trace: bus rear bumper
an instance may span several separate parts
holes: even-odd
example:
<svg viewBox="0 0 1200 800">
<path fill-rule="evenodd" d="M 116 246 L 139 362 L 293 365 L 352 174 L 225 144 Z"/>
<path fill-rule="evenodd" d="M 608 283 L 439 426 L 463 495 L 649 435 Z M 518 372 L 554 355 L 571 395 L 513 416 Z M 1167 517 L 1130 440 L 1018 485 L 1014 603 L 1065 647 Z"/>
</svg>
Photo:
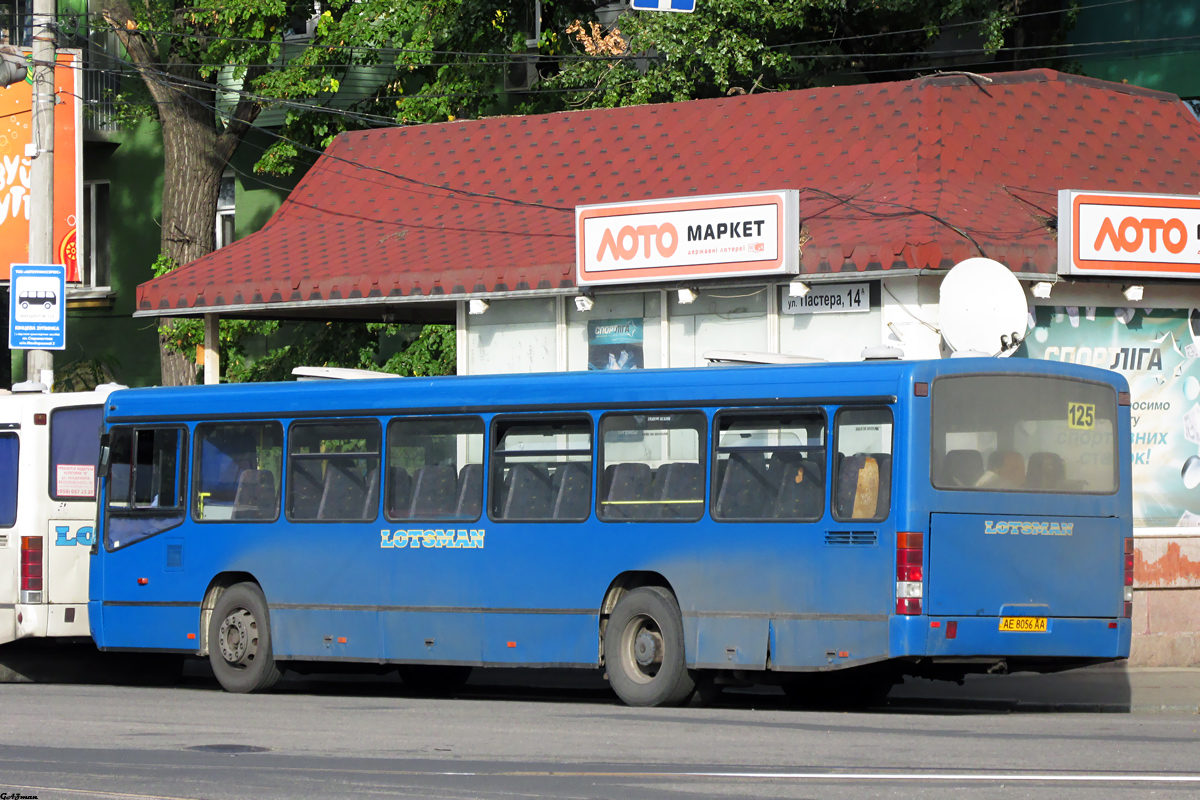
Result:
<svg viewBox="0 0 1200 800">
<path fill-rule="evenodd" d="M 1132 621 L 1125 618 L 1048 618 L 1045 632 L 1016 632 L 1000 631 L 1000 617 L 895 617 L 891 619 L 891 656 L 958 657 L 967 658 L 988 656 L 1042 658 L 1118 659 L 1129 657 Z"/>
</svg>

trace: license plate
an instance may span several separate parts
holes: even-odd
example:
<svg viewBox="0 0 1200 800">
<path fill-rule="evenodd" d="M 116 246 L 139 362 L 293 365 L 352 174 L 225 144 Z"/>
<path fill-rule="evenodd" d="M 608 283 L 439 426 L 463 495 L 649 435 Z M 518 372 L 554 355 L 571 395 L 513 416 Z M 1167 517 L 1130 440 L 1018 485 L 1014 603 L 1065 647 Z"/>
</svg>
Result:
<svg viewBox="0 0 1200 800">
<path fill-rule="evenodd" d="M 1047 618 L 1041 617 L 1001 617 L 999 625 L 999 630 L 1003 632 L 1047 632 Z"/>
</svg>

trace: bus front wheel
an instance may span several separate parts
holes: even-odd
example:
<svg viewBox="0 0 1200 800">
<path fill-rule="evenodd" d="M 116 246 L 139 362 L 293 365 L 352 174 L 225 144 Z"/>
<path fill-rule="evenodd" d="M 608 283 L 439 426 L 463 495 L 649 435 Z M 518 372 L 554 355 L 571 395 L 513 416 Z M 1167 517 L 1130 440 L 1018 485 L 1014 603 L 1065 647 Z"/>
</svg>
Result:
<svg viewBox="0 0 1200 800">
<path fill-rule="evenodd" d="M 669 591 L 660 587 L 641 587 L 628 592 L 618 602 L 607 624 L 603 641 L 606 667 L 610 684 L 620 699 L 629 706 L 664 706 L 679 705 L 687 701 L 695 690 L 695 685 L 686 667 L 682 619 L 677 601 Z"/>
<path fill-rule="evenodd" d="M 237 693 L 266 691 L 282 677 L 273 657 L 266 600 L 258 586 L 251 583 L 239 583 L 228 588 L 219 596 L 211 617 L 209 635 L 209 659 L 217 680 L 226 691 Z"/>
</svg>

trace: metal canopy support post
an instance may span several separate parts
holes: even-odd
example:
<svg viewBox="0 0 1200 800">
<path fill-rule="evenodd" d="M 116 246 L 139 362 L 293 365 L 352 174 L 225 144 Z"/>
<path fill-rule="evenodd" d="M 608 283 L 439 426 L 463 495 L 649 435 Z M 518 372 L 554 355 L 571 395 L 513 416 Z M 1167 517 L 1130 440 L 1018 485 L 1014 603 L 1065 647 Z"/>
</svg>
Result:
<svg viewBox="0 0 1200 800">
<path fill-rule="evenodd" d="M 220 365 L 219 320 L 219 314 L 204 314 L 204 343 L 203 347 L 204 367 L 204 381 L 206 385 L 219 383 Z"/>
<path fill-rule="evenodd" d="M 56 0 L 34 0 L 32 22 L 32 164 L 30 172 L 29 263 L 42 265 L 53 263 L 54 253 L 53 243 L 54 113 L 54 67 L 56 58 L 55 27 Z M 53 353 L 45 350 L 28 350 L 25 360 L 27 380 L 41 381 L 48 376 L 53 383 Z"/>
</svg>

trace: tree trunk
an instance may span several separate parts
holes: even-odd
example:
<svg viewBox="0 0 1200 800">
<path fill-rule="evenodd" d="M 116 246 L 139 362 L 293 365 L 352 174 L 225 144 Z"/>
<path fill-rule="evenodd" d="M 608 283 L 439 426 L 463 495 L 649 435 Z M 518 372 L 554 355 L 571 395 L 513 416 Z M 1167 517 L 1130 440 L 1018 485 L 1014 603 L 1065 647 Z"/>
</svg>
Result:
<svg viewBox="0 0 1200 800">
<path fill-rule="evenodd" d="M 220 182 L 225 162 L 218 154 L 217 133 L 211 126 L 190 118 L 176 106 L 164 106 L 159 109 L 162 125 L 164 149 L 164 184 L 162 202 L 162 229 L 161 252 L 181 266 L 210 253 L 215 247 L 215 221 Z M 172 321 L 165 317 L 160 323 L 159 349 L 162 385 L 195 385 L 198 370 L 189 355 L 166 348 L 164 329 Z"/>
</svg>

